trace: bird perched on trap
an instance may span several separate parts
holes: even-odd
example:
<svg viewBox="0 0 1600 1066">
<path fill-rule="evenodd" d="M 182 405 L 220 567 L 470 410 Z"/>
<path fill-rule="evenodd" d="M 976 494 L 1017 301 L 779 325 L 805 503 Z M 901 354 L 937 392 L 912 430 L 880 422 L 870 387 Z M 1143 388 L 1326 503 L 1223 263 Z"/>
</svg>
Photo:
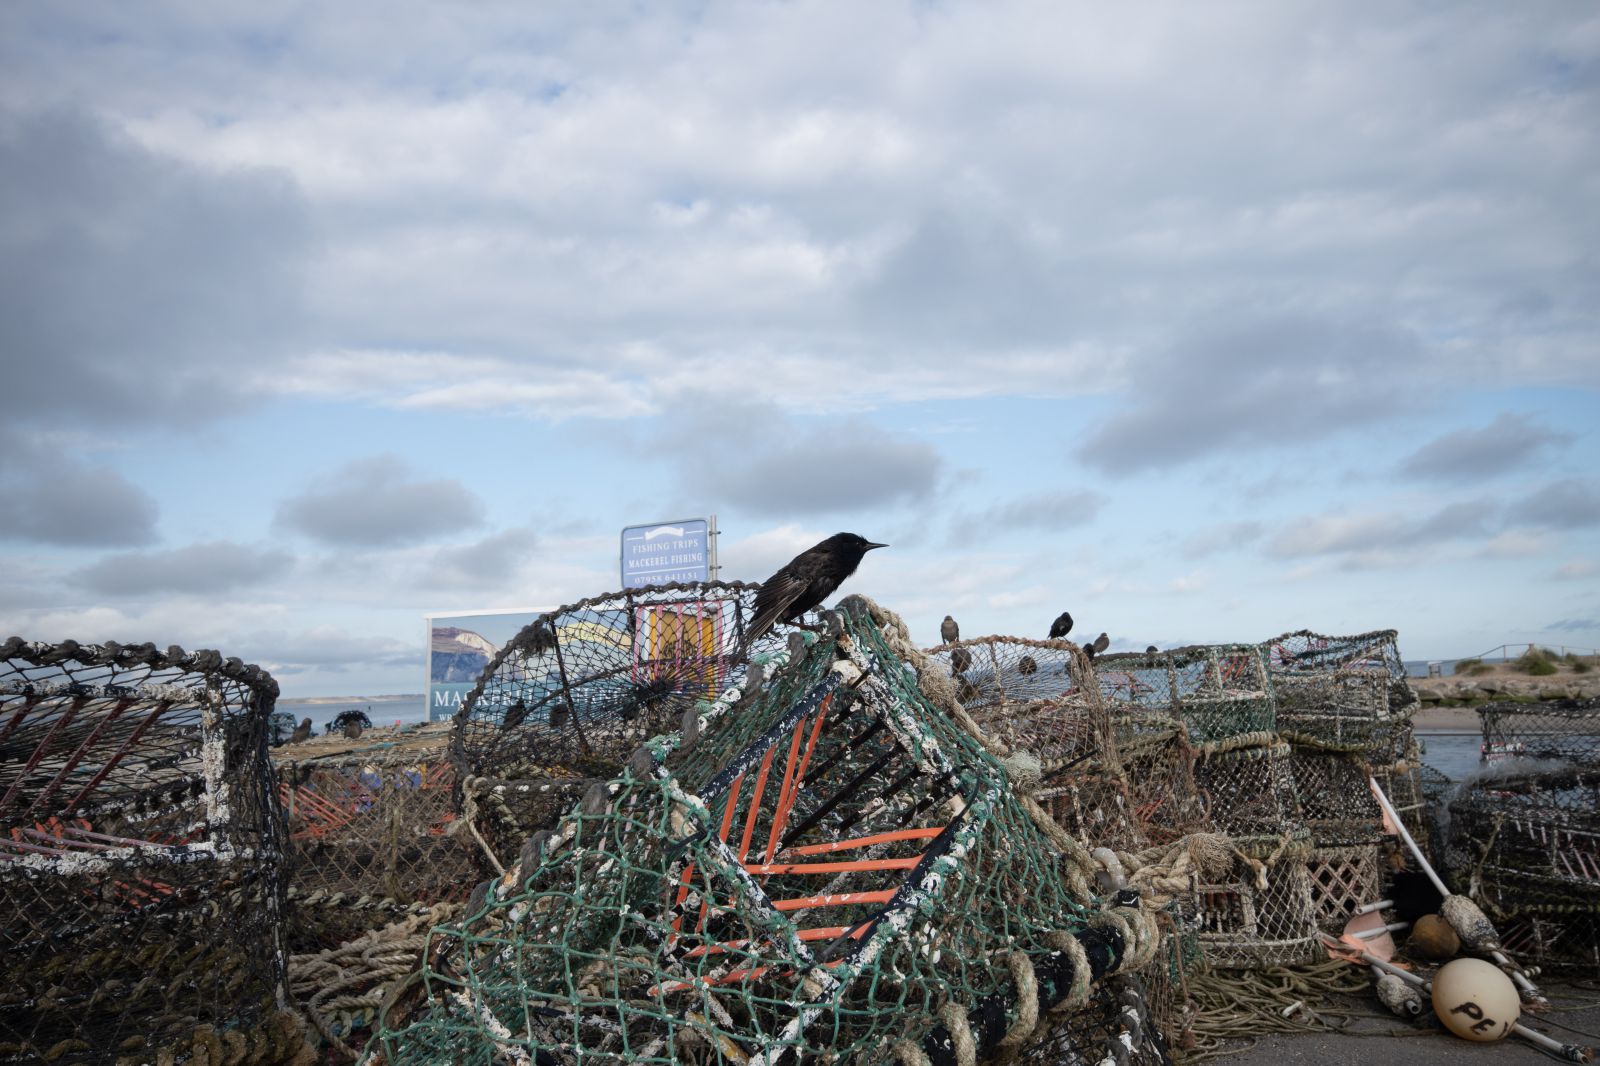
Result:
<svg viewBox="0 0 1600 1066">
<path fill-rule="evenodd" d="M 867 552 L 888 545 L 868 541 L 856 534 L 842 532 L 829 537 L 798 555 L 763 582 L 755 603 L 755 617 L 750 626 L 748 639 L 754 641 L 779 621 L 798 623 L 806 611 L 819 607 L 857 568 Z"/>
</svg>

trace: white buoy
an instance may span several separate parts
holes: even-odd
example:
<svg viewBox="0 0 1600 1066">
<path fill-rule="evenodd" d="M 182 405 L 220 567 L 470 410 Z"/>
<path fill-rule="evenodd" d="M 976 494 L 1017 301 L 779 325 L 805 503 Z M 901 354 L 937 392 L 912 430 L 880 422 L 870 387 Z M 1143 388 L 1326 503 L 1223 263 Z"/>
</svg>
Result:
<svg viewBox="0 0 1600 1066">
<path fill-rule="evenodd" d="M 1500 1040 L 1510 1033 L 1520 1014 L 1520 998 L 1514 984 L 1498 967 L 1484 960 L 1473 958 L 1459 958 L 1441 967 L 1433 979 L 1432 1000 L 1435 1012 L 1446 1027 L 1464 1039 L 1483 1042 Z"/>
</svg>

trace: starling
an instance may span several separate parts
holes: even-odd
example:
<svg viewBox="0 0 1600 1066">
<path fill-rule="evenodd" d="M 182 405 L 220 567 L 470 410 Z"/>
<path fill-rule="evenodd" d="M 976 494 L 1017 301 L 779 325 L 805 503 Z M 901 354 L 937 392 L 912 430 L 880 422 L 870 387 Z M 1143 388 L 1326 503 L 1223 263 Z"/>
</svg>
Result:
<svg viewBox="0 0 1600 1066">
<path fill-rule="evenodd" d="M 299 743 L 308 740 L 312 731 L 312 722 L 309 717 L 305 717 L 293 731 L 288 743 Z"/>
<path fill-rule="evenodd" d="M 977 699 L 980 693 L 977 687 L 970 681 L 963 678 L 958 688 L 957 697 L 960 702 L 964 704 L 970 703 Z"/>
<path fill-rule="evenodd" d="M 548 722 L 551 727 L 559 729 L 565 726 L 571 716 L 569 703 L 562 701 L 552 707 L 548 715 Z"/>
<path fill-rule="evenodd" d="M 362 734 L 364 727 L 362 723 L 359 719 L 353 717 L 346 720 L 343 726 L 343 734 L 345 738 L 354 740 L 359 738 Z"/>
<path fill-rule="evenodd" d="M 951 656 L 952 676 L 957 676 L 963 673 L 972 666 L 972 655 L 969 649 L 965 647 L 958 647 L 952 650 Z"/>
<path fill-rule="evenodd" d="M 517 697 L 508 708 L 503 719 L 502 728 L 506 730 L 514 729 L 525 720 L 527 713 L 527 707 L 523 698 Z"/>
<path fill-rule="evenodd" d="M 1031 655 L 1025 655 L 1018 661 L 1018 672 L 1023 675 L 1031 675 L 1037 672 L 1038 668 L 1037 663 Z"/>
<path fill-rule="evenodd" d="M 888 545 L 868 541 L 854 533 L 838 533 L 799 554 L 762 583 L 754 604 L 754 614 L 746 638 L 747 643 L 755 641 L 779 622 L 798 623 L 806 611 L 817 607 L 855 571 L 867 551 Z"/>
<path fill-rule="evenodd" d="M 1049 630 L 1049 640 L 1065 638 L 1070 632 L 1073 627 L 1073 619 L 1069 612 L 1063 611 L 1052 623 Z"/>
<path fill-rule="evenodd" d="M 1094 641 L 1093 646 L 1097 655 L 1105 652 L 1109 647 L 1110 640 L 1106 632 L 1102 632 Z"/>
<path fill-rule="evenodd" d="M 959 627 L 951 615 L 947 614 L 941 624 L 940 633 L 943 643 L 948 644 L 956 642 L 959 638 Z"/>
<path fill-rule="evenodd" d="M 1159 650 L 1157 646 L 1153 644 L 1147 646 L 1145 655 L 1154 655 L 1158 654 Z"/>
</svg>

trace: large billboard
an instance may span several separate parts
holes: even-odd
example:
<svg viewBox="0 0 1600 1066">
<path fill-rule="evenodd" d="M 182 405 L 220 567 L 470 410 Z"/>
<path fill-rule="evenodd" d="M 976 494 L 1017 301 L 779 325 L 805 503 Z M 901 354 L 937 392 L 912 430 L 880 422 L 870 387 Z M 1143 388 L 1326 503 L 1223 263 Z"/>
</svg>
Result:
<svg viewBox="0 0 1600 1066">
<path fill-rule="evenodd" d="M 443 720 L 453 716 L 486 667 L 508 640 L 550 608 L 530 608 L 429 614 L 425 616 L 427 630 L 426 683 L 428 720 Z"/>
<path fill-rule="evenodd" d="M 716 571 L 716 524 L 714 515 L 707 519 L 685 519 L 623 528 L 621 539 L 621 576 L 623 589 L 675 583 L 704 582 L 711 579 Z"/>
</svg>

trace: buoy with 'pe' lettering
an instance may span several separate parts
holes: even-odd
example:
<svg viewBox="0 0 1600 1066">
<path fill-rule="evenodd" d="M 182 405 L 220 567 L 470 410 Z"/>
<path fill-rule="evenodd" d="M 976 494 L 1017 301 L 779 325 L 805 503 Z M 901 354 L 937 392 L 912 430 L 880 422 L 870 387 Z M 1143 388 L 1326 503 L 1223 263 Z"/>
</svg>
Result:
<svg viewBox="0 0 1600 1066">
<path fill-rule="evenodd" d="M 1432 1001 L 1435 1012 L 1447 1028 L 1460 1037 L 1475 1041 L 1495 1041 L 1507 1036 L 1520 1014 L 1519 996 L 1510 978 L 1495 965 L 1477 958 L 1459 958 L 1440 968 L 1433 980 Z"/>
</svg>

